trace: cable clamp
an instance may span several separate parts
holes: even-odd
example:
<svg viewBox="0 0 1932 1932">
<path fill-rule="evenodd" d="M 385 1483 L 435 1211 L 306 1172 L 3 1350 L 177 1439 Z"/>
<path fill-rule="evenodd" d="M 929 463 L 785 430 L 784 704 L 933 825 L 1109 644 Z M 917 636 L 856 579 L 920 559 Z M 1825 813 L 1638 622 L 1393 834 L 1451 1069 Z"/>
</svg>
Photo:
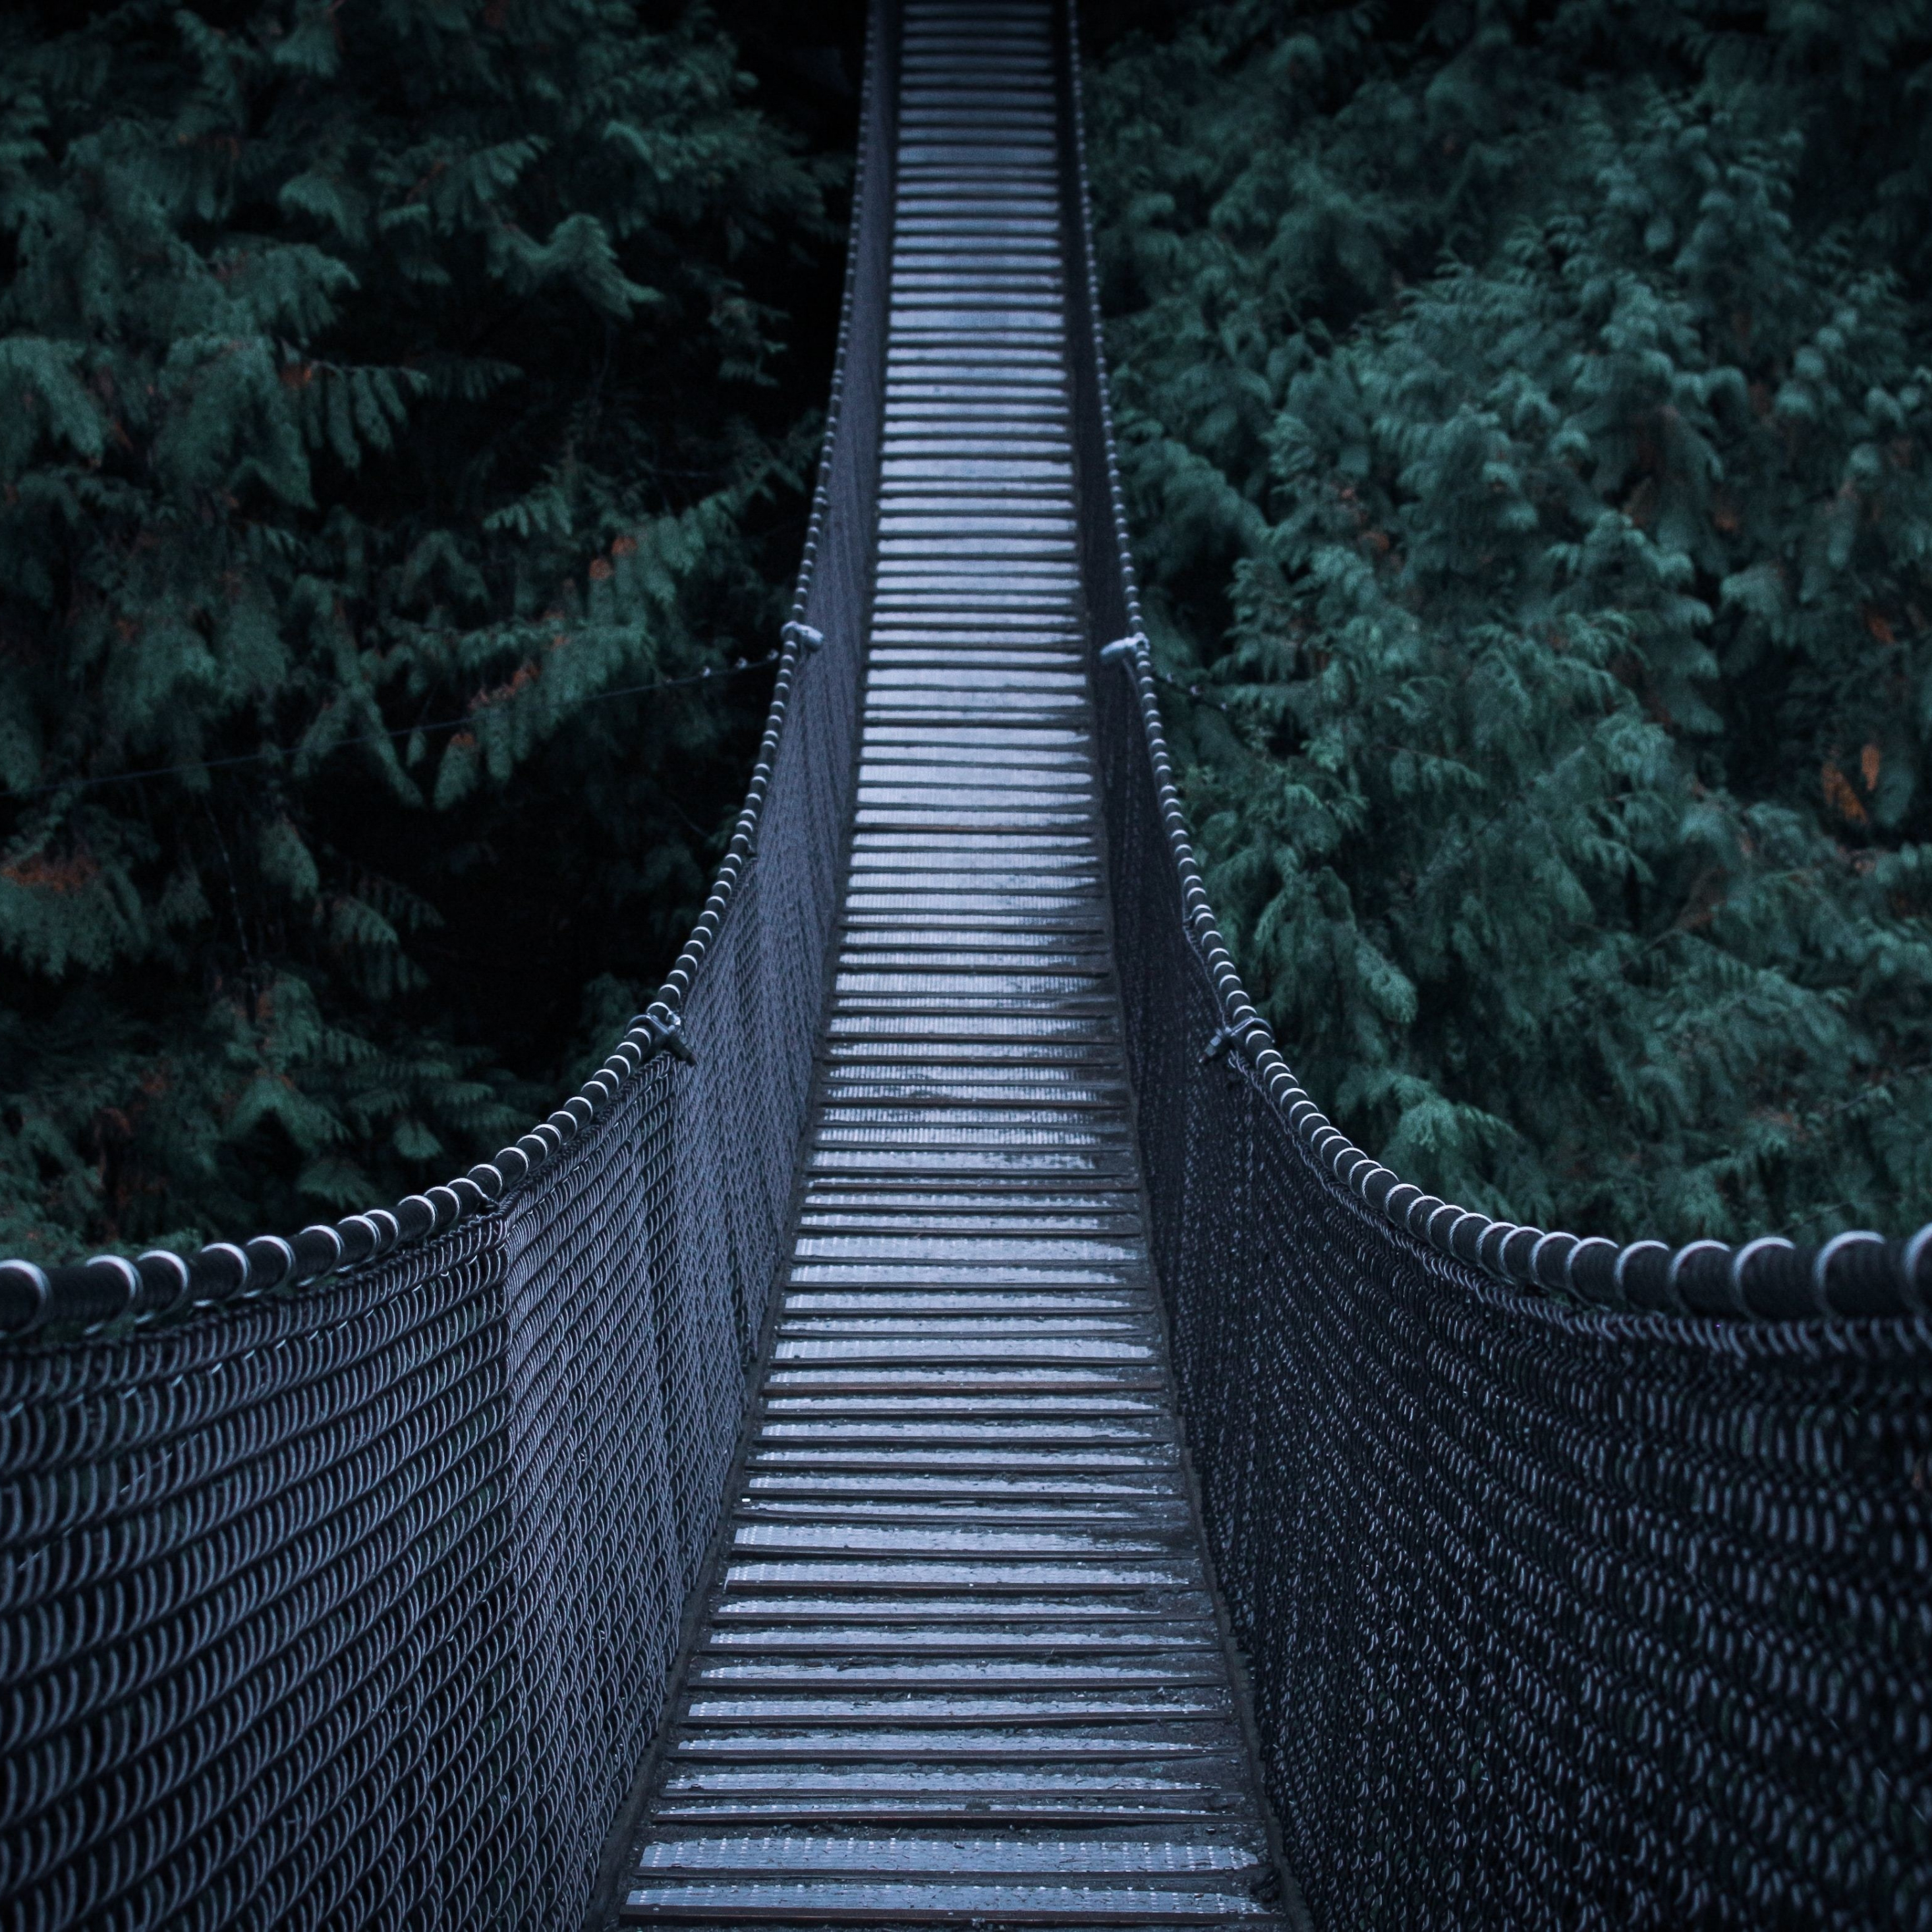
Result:
<svg viewBox="0 0 1932 1932">
<path fill-rule="evenodd" d="M 815 652 L 824 646 L 824 638 L 822 632 L 795 620 L 787 622 L 782 629 L 782 638 L 788 640 L 795 640 L 806 650 Z"/>
<path fill-rule="evenodd" d="M 1102 646 L 1097 655 L 1101 664 L 1122 663 L 1132 668 L 1137 651 L 1146 648 L 1147 640 L 1143 633 L 1136 632 Z"/>
<path fill-rule="evenodd" d="M 668 1020 L 660 1019 L 654 1014 L 647 1013 L 641 1016 L 639 1023 L 651 1038 L 652 1052 L 665 1051 L 686 1065 L 696 1065 L 696 1056 L 682 1030 L 680 1017 L 674 1012 Z"/>
<path fill-rule="evenodd" d="M 1216 1029 L 1200 1057 L 1202 1064 L 1221 1058 L 1232 1046 L 1243 1045 L 1250 1054 L 1270 1043 L 1273 1036 L 1265 1022 L 1258 1015 L 1238 1024 L 1223 1024 Z M 1254 1045 L 1246 1045 L 1244 1036 L 1259 1035 L 1258 1040 Z"/>
</svg>

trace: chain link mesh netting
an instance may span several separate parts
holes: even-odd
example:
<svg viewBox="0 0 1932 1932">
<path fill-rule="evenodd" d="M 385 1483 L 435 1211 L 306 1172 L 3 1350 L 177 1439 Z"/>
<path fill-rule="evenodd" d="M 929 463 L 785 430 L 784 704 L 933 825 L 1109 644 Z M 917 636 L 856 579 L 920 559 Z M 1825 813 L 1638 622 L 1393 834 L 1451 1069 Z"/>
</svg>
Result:
<svg viewBox="0 0 1932 1932">
<path fill-rule="evenodd" d="M 1515 1289 L 1402 1231 L 1324 1168 L 1288 1119 L 1278 1058 L 1228 1045 L 1245 1005 L 1198 896 L 1144 657 L 1094 673 L 1118 956 L 1158 1270 L 1166 1294 L 1180 1397 L 1220 1581 L 1252 1676 L 1258 1732 L 1291 1867 L 1318 1924 L 1337 1926 L 1932 1928 L 1932 1324 L 1918 1318 L 1751 1322 L 1603 1312 Z M 1065 185 L 1077 262 L 1070 280 L 1084 575 L 1096 644 L 1138 630 L 1095 332 L 1090 260 L 1078 261 L 1084 196 L 1070 89 Z"/>
<path fill-rule="evenodd" d="M 162 1323 L 0 1352 L 0 1901 L 20 1928 L 567 1926 L 661 1702 L 680 1609 L 709 1540 L 788 1208 L 848 815 L 875 481 L 892 96 L 878 21 L 836 441 L 753 803 L 718 890 L 654 1014 L 680 1016 L 696 1064 L 652 1058 L 585 1112 L 591 1123 L 496 1208 L 353 1273 Z M 1215 1559 L 1253 1676 L 1259 1732 L 1295 1875 L 1324 1924 L 1932 1925 L 1932 1332 L 1922 1318 L 1748 1322 L 1606 1313 L 1516 1292 L 1400 1229 L 1322 1168 L 1289 1122 L 1260 1036 L 1205 1058 L 1240 1015 L 1193 886 L 1144 663 L 1098 671 L 1096 692 L 1120 972 L 1158 1258 Z M 1088 277 L 1071 278 L 1085 581 L 1099 642 L 1132 630 Z M 1076 241 L 1082 186 L 1072 93 L 1065 181 Z"/>
<path fill-rule="evenodd" d="M 784 1225 L 808 1090 L 850 794 L 873 525 L 890 235 L 892 84 L 876 17 L 835 418 L 770 730 L 734 854 L 653 1016 L 678 1018 L 695 1064 L 632 1052 L 572 1121 L 524 1143 L 538 1171 L 489 1209 L 352 1272 L 154 1322 L 0 1348 L 0 1923 L 16 1928 L 571 1928 L 580 1919 L 607 1834 L 649 1744 L 688 1593 L 710 1540 Z"/>
</svg>

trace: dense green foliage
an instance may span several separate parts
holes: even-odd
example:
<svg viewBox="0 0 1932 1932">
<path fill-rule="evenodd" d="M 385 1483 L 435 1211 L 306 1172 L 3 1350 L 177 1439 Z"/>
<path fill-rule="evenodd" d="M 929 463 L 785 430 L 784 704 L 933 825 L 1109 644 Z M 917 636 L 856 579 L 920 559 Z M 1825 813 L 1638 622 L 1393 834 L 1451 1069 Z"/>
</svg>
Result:
<svg viewBox="0 0 1932 1932">
<path fill-rule="evenodd" d="M 770 675 L 623 695 L 770 650 L 799 537 L 836 302 L 841 226 L 826 200 L 848 166 L 760 108 L 724 28 L 704 8 L 614 0 L 137 1 L 0 25 L 0 1254 L 284 1228 L 440 1178 L 518 1132 L 570 1060 L 622 1020 L 675 952 L 740 794 Z M 784 352 L 800 302 L 813 315 L 800 354 Z"/>
<path fill-rule="evenodd" d="M 1090 83 L 1094 172 L 1127 480 L 1157 656 L 1217 704 L 1169 705 L 1216 898 L 1244 971 L 1303 1081 L 1362 1145 L 1445 1198 L 1541 1225 L 1671 1238 L 1914 1225 L 1932 1215 L 1932 7 L 1660 0 L 1495 0 L 1406 10 L 1220 0 L 1109 48 Z"/>
<path fill-rule="evenodd" d="M 1907 1223 L 1932 1214 L 1932 802 L 1924 782 L 1932 715 L 1932 5 L 1734 7 L 1708 0 L 1502 0 L 1438 8 L 1147 4 L 1095 69 L 1093 157 L 1130 486 L 1160 652 L 1228 710 L 1179 705 L 1175 730 L 1230 937 L 1300 1072 L 1356 1138 L 1437 1191 L 1527 1220 L 1670 1235 Z M 0 22 L 0 1252 L 286 1226 L 418 1184 L 495 1144 L 656 977 L 700 892 L 766 688 L 764 676 L 631 692 L 766 650 L 796 544 L 836 283 L 830 161 L 761 106 L 712 14 L 631 0 L 142 0 Z M 794 20 L 740 0 L 728 24 L 800 50 Z"/>
</svg>

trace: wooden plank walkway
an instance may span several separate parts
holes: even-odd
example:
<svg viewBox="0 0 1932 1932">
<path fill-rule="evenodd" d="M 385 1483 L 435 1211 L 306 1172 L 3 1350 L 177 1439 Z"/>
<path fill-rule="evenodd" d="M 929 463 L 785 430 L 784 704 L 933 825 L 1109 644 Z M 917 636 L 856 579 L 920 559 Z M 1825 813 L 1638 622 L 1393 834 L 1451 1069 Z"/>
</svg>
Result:
<svg viewBox="0 0 1932 1932">
<path fill-rule="evenodd" d="M 729 1552 L 671 1720 L 625 1918 L 682 1925 L 1275 1925 L 1271 1867 L 1178 1453 L 1173 1405 L 1145 1247 L 1100 873 L 1076 548 L 1049 9 L 1038 0 L 909 0 L 905 28 L 879 561 L 853 859 L 805 1199 Z"/>
</svg>

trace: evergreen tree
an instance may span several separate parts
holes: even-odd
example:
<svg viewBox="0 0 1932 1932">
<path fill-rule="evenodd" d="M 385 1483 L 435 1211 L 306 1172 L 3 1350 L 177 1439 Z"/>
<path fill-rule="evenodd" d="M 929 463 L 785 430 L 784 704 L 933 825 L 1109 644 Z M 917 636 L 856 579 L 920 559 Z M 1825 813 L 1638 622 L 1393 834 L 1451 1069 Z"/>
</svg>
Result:
<svg viewBox="0 0 1932 1932">
<path fill-rule="evenodd" d="M 1510 1219 L 1634 1238 L 1911 1227 L 1932 1216 L 1932 6 L 1739 7 L 1712 0 L 1496 0 L 1400 10 L 1220 0 L 1117 40 L 1091 77 L 1092 154 L 1126 476 L 1158 657 L 1214 703 L 1168 706 L 1219 904 L 1244 973 L 1301 1078 L 1352 1138 L 1430 1190 Z"/>
<path fill-rule="evenodd" d="M 797 542 L 837 290 L 840 155 L 814 153 L 756 105 L 729 37 L 705 8 L 610 0 L 134 0 L 89 15 L 12 14 L 0 33 L 0 1252 L 64 1257 L 80 1246 L 248 1235 L 387 1198 L 488 1154 L 654 983 L 702 894 L 770 685 L 732 665 L 770 650 Z M 808 308 L 808 355 L 786 361 L 790 308 Z"/>
</svg>

